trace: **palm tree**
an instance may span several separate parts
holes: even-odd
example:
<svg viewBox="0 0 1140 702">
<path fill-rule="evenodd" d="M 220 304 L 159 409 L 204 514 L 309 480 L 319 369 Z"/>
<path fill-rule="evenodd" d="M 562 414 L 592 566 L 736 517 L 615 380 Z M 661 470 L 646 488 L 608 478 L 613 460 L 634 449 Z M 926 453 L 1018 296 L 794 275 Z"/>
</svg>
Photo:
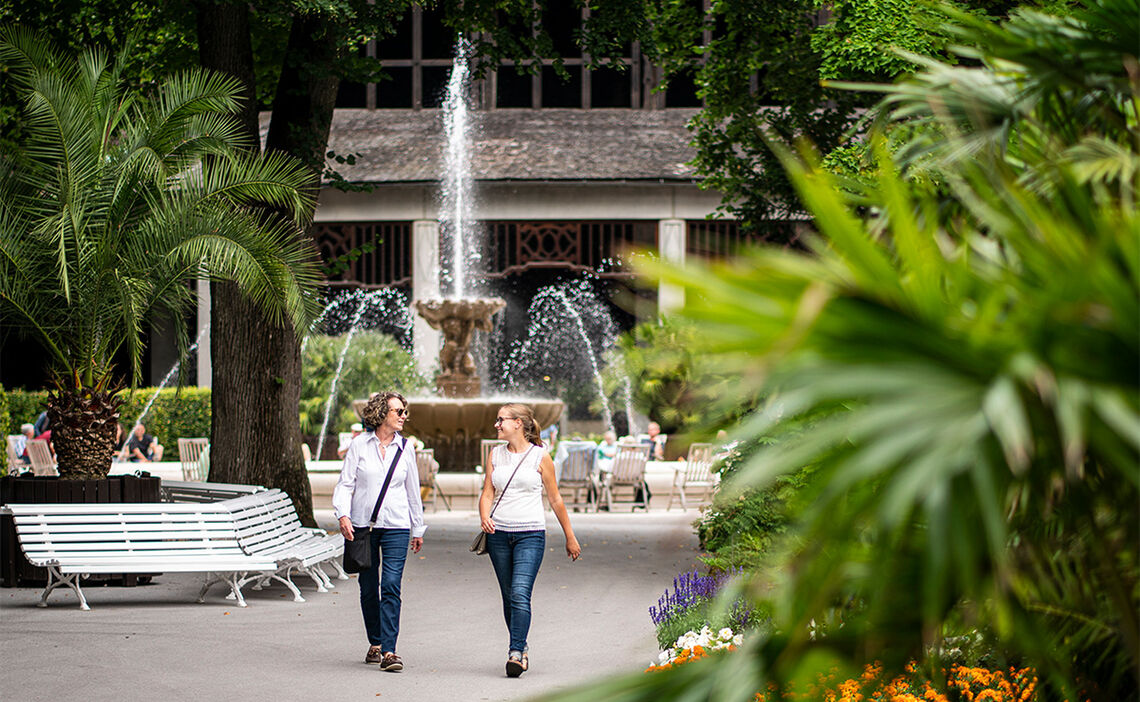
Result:
<svg viewBox="0 0 1140 702">
<path fill-rule="evenodd" d="M 924 662 L 937 677 L 948 633 L 977 630 L 994 651 L 1038 669 L 1046 699 L 1136 699 L 1140 674 L 1140 225 L 1135 199 L 1140 135 L 1135 84 L 1140 13 L 1134 0 L 1087 0 L 1085 10 L 1063 20 L 1036 12 L 1020 12 L 1008 23 L 969 35 L 983 48 L 981 66 L 957 68 L 933 64 L 895 89 L 886 106 L 899 118 L 921 117 L 942 136 L 939 144 L 925 138 L 900 151 L 903 161 L 922 148 L 944 187 L 936 191 L 908 183 L 881 140 L 873 140 L 877 166 L 871 182 L 850 199 L 835 178 L 814 165 L 811 151 L 785 162 L 820 234 L 809 254 L 767 249 L 710 270 L 657 271 L 689 291 L 684 315 L 700 328 L 698 354 L 740 374 L 742 387 L 769 399 L 739 431 L 747 437 L 777 434 L 808 415 L 823 419 L 756 454 L 735 488 L 762 484 L 812 463 L 817 477 L 768 609 L 774 613 L 771 631 L 757 634 L 746 652 L 557 696 L 564 700 L 749 700 L 764 684 L 813 679 L 816 672 L 879 658 L 897 670 L 910 657 Z M 1110 144 L 1121 156 L 1098 171 L 1079 145 Z M 839 620 L 844 626 L 812 627 L 813 623 Z"/>
<path fill-rule="evenodd" d="M 313 314 L 318 275 L 314 250 L 300 235 L 299 219 L 312 210 L 313 199 L 305 167 L 281 155 L 250 155 L 231 114 L 238 108 L 239 83 L 203 70 L 186 71 L 160 82 L 149 95 L 125 89 L 122 73 L 126 51 L 113 62 L 95 48 L 70 57 L 51 47 L 47 40 L 21 27 L 0 28 L 0 56 L 8 65 L 21 101 L 23 142 L 18 153 L 4 154 L 0 163 L 0 311 L 8 324 L 44 346 L 56 374 L 56 386 L 47 405 L 62 477 L 102 477 L 108 472 L 120 396 L 111 361 L 122 347 L 128 351 L 132 387 L 139 380 L 144 322 L 168 319 L 184 354 L 188 337 L 181 322 L 196 299 L 187 283 L 196 279 L 231 280 L 271 315 L 304 329 Z"/>
</svg>

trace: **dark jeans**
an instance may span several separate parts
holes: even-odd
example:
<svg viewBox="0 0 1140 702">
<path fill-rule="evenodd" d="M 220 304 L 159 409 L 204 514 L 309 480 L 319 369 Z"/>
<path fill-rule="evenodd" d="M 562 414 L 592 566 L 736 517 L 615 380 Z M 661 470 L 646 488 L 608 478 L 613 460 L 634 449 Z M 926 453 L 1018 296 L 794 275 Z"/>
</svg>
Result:
<svg viewBox="0 0 1140 702">
<path fill-rule="evenodd" d="M 378 646 L 385 652 L 395 652 L 398 634 L 401 604 L 401 582 L 410 540 L 410 530 L 373 528 L 369 534 L 372 553 L 372 566 L 359 574 L 360 602 L 368 639 L 371 645 Z M 378 550 L 381 558 L 376 558 Z"/>
<path fill-rule="evenodd" d="M 486 536 L 488 553 L 500 586 L 505 620 L 510 634 L 510 651 L 526 651 L 531 618 L 531 597 L 534 584 L 545 552 L 545 531 L 508 532 L 498 530 Z"/>
</svg>

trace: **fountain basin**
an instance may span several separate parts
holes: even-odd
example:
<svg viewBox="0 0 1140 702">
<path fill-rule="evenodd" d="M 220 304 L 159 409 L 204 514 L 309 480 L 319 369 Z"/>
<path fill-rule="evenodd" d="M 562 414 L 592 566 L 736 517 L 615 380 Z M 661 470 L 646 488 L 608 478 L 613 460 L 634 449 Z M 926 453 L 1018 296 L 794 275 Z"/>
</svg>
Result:
<svg viewBox="0 0 1140 702">
<path fill-rule="evenodd" d="M 480 398 L 451 398 L 423 397 L 408 399 L 409 417 L 405 425 L 404 434 L 414 436 L 423 441 L 426 447 L 434 450 L 434 456 L 441 466 L 441 470 L 457 472 L 472 472 L 481 461 L 480 440 L 497 438 L 494 423 L 499 408 L 510 402 L 521 402 L 533 408 L 539 426 L 545 428 L 557 422 L 563 412 L 564 402 L 556 399 Z M 367 400 L 357 400 L 352 404 L 358 415 Z"/>
</svg>

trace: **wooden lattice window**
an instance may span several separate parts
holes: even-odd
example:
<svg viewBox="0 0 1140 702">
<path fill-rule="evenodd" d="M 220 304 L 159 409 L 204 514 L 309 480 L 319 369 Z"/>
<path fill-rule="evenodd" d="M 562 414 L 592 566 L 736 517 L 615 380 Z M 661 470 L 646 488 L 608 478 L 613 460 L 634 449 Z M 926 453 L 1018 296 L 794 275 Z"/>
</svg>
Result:
<svg viewBox="0 0 1140 702">
<path fill-rule="evenodd" d="M 775 220 L 767 222 L 763 228 L 758 230 L 747 230 L 741 227 L 739 222 L 731 220 L 689 220 L 687 224 L 687 254 L 695 257 L 711 259 L 721 259 L 735 256 L 743 246 L 761 243 L 792 244 L 796 239 L 796 223 L 791 221 Z"/>
<path fill-rule="evenodd" d="M 332 276 L 329 282 L 334 285 L 364 287 L 403 287 L 411 284 L 412 268 L 411 223 L 407 222 L 324 222 L 313 225 L 313 236 L 325 264 L 338 260 L 346 264 L 345 270 Z M 352 260 L 350 253 L 366 244 L 374 245 L 372 252 L 362 253 Z"/>
<path fill-rule="evenodd" d="M 633 247 L 651 248 L 655 245 L 656 222 L 600 222 L 560 221 L 556 222 L 485 222 L 489 237 L 489 277 L 501 277 L 533 268 L 559 268 L 582 271 L 591 271 L 603 277 L 625 277 L 631 274 L 625 268 L 620 256 Z"/>
</svg>

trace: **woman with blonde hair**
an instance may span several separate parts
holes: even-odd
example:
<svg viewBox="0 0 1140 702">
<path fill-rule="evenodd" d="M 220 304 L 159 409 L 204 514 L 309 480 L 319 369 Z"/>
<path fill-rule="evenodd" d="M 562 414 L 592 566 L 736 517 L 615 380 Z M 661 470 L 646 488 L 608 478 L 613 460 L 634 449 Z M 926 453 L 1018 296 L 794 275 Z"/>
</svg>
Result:
<svg viewBox="0 0 1140 702">
<path fill-rule="evenodd" d="M 581 549 L 574 535 L 567 512 L 558 490 L 554 464 L 548 452 L 541 448 L 540 429 L 529 406 L 510 402 L 499 409 L 495 423 L 498 438 L 507 441 L 506 445 L 497 446 L 488 457 L 479 507 L 482 529 L 487 535 L 487 551 L 500 587 L 505 618 L 510 639 L 506 673 L 509 677 L 518 677 L 529 668 L 527 638 L 531 620 L 531 595 L 545 549 L 545 515 L 542 504 L 543 488 L 566 537 L 566 553 L 573 562 L 579 557 Z"/>
</svg>

